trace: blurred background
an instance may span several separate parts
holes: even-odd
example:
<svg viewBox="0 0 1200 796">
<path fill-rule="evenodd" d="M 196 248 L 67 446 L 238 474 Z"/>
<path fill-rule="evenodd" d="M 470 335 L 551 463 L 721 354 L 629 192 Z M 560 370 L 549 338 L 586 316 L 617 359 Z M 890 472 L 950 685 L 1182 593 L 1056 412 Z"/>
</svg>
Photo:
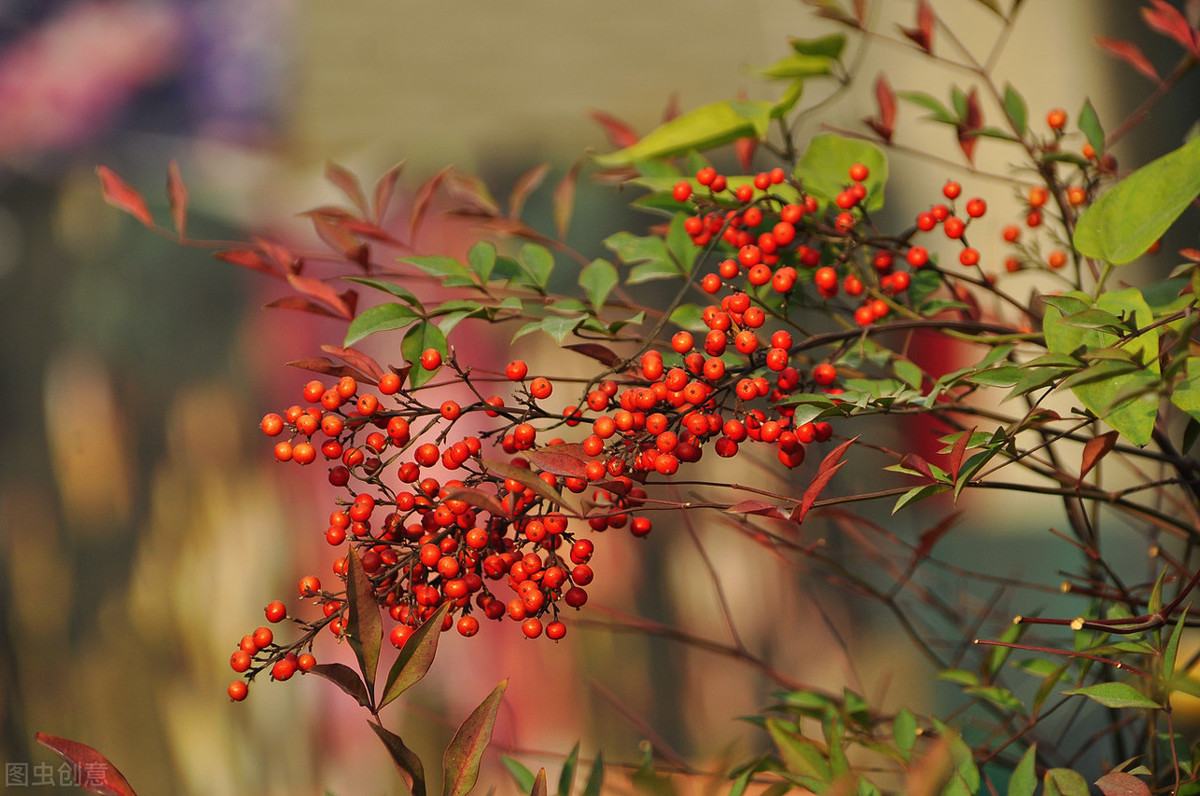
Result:
<svg viewBox="0 0 1200 796">
<path fill-rule="evenodd" d="M 264 623 L 262 606 L 278 597 L 295 610 L 299 575 L 332 576 L 323 533 L 332 498 L 322 470 L 276 467 L 256 426 L 261 415 L 295 403 L 308 374 L 282 365 L 341 339 L 338 325 L 261 306 L 283 294 L 276 284 L 155 235 L 101 201 L 94 167 L 107 164 L 144 193 L 160 223 L 170 225 L 162 189 L 168 162 L 177 160 L 192 194 L 192 236 L 235 239 L 255 233 L 308 242 L 308 226 L 294 214 L 341 198 L 321 178 L 328 160 L 357 172 L 366 184 L 407 158 L 403 192 L 449 163 L 483 177 L 500 198 L 523 170 L 550 161 L 551 177 L 530 202 L 529 217 L 549 230 L 549 188 L 587 148 L 609 148 L 587 110 L 604 109 L 645 133 L 659 122 L 674 92 L 682 109 L 738 95 L 774 100 L 779 90 L 749 72 L 786 54 L 788 36 L 813 37 L 836 30 L 795 0 L 612 2 L 584 6 L 539 0 L 460 6 L 365 0 L 349 5 L 301 0 L 6 0 L 0 9 L 0 374 L 11 402 L 0 455 L 0 761 L 32 768 L 61 762 L 32 740 L 35 730 L 78 740 L 102 750 L 143 794 L 400 793 L 404 789 L 360 711 L 330 684 L 311 678 L 255 683 L 245 704 L 227 702 L 228 657 L 243 634 Z M 746 664 L 665 639 L 578 624 L 561 643 L 527 642 L 510 626 L 488 627 L 472 641 L 448 634 L 430 677 L 384 715 L 433 770 L 454 727 L 501 678 L 511 678 L 495 745 L 552 772 L 577 738 L 584 757 L 634 762 L 646 737 L 665 755 L 716 773 L 764 740 L 733 719 L 762 707 L 779 684 Z M 846 684 L 889 705 L 922 689 L 923 666 L 885 621 L 857 610 L 718 521 L 694 517 L 691 527 L 665 519 L 647 541 L 610 534 L 598 551 L 590 618 L 602 624 L 618 614 L 641 616 L 728 647 L 735 638 L 792 681 L 838 690 Z M 1106 123 L 1147 93 L 1149 85 L 1095 50 L 1090 36 L 1136 33 L 1137 3 L 1031 0 L 996 73 L 1023 91 L 1033 120 L 1060 104 L 1074 115 L 1086 92 Z M 915 58 L 881 46 L 867 58 L 860 87 L 822 118 L 847 128 L 874 112 L 867 81 L 885 68 L 893 86 L 943 93 L 944 75 Z M 605 254 L 599 241 L 622 225 L 647 225 L 623 206 L 633 196 L 583 184 L 570 241 L 588 257 Z M 951 176 L 993 199 L 996 186 L 916 160 L 896 159 L 889 189 L 896 219 L 906 219 Z M 1134 136 L 1117 153 L 1131 162 L 1178 144 L 1196 112 L 1155 116 L 1157 142 Z M 955 17 L 966 46 L 992 42 L 996 20 L 975 0 L 946 0 L 933 6 Z M 475 232 L 434 219 L 417 244 L 426 253 L 462 254 Z M 910 107 L 901 116 L 909 145 L 951 148 L 946 130 L 917 123 Z M 1010 511 L 980 541 L 1002 549 L 1024 523 Z M 465 358 L 505 362 L 509 352 L 451 338 Z M 1004 170 L 1008 153 L 986 141 L 978 147 L 980 168 Z M 485 783 L 513 793 L 493 754 L 486 760 Z M 885 13 L 909 25 L 913 3 L 887 1 Z M 988 221 L 998 229 L 1013 216 L 998 195 Z M 330 637 L 315 649 L 320 661 L 346 658 Z M 737 478 L 776 478 L 739 458 Z M 527 337 L 520 352 L 537 362 L 537 343 Z"/>
</svg>

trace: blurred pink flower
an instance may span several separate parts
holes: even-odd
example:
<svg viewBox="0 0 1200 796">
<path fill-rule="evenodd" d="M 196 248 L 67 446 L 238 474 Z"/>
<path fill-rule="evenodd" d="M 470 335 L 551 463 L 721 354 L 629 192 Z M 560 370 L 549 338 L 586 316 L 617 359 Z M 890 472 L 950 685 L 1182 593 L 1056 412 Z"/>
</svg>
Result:
<svg viewBox="0 0 1200 796">
<path fill-rule="evenodd" d="M 129 2 L 78 2 L 37 30 L 31 31 L 0 56 L 0 159 L 76 145 L 90 137 L 130 99 L 137 90 L 163 76 L 174 66 L 182 31 L 179 15 L 167 6 Z"/>
</svg>

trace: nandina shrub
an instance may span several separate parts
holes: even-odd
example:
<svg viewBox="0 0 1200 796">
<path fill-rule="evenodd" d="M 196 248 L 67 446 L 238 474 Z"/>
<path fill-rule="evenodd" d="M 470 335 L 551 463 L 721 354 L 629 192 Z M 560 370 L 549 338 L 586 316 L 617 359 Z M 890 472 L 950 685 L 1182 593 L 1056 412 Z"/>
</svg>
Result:
<svg viewBox="0 0 1200 796">
<path fill-rule="evenodd" d="M 476 178 L 445 169 L 418 187 L 405 231 L 387 213 L 401 170 L 388 171 L 368 194 L 353 175 L 333 165 L 327 174 L 348 202 L 307 212 L 326 251 L 316 256 L 261 237 L 216 256 L 276 278 L 292 292 L 272 305 L 345 321 L 345 337 L 295 365 L 316 372 L 291 405 L 265 413 L 259 425 L 279 463 L 329 468 L 331 572 L 298 574 L 298 594 L 265 606 L 268 624 L 242 637 L 231 657 L 230 699 L 245 700 L 264 678 L 326 677 L 363 706 L 411 790 L 426 791 L 424 765 L 379 715 L 433 665 L 440 633 L 511 632 L 560 640 L 588 601 L 592 554 L 610 532 L 649 535 L 665 513 L 716 511 L 757 543 L 891 619 L 963 698 L 944 712 L 916 704 L 885 713 L 856 692 L 789 689 L 751 721 L 763 735 L 765 753 L 725 770 L 731 791 L 966 793 L 1088 793 L 1197 793 L 1199 745 L 1174 722 L 1173 694 L 1200 695 L 1186 654 L 1200 521 L 1200 477 L 1190 451 L 1200 429 L 1200 357 L 1195 356 L 1200 250 L 1182 249 L 1169 276 L 1138 286 L 1121 281 L 1120 268 L 1148 253 L 1200 195 L 1200 144 L 1194 139 L 1129 172 L 1111 150 L 1194 66 L 1200 50 L 1197 22 L 1161 0 L 1144 5 L 1142 17 L 1179 55 L 1165 78 L 1132 42 L 1098 38 L 1101 47 L 1156 83 L 1151 99 L 1108 132 L 1089 100 L 1076 111 L 1028 108 L 1018 88 L 996 83 L 991 69 L 1023 4 L 979 0 L 994 16 L 996 48 L 985 59 L 954 45 L 954 23 L 920 0 L 910 27 L 873 28 L 867 2 L 811 1 L 817 14 L 844 25 L 846 34 L 790 41 L 792 53 L 761 71 L 784 86 L 777 101 L 728 100 L 688 110 L 641 137 L 610 115 L 600 116 L 617 150 L 580 161 L 553 188 L 555 230 L 539 231 L 520 218 L 526 199 L 548 176 L 543 166 L 521 177 L 503 210 Z M 946 535 L 967 536 L 989 521 L 954 511 L 964 493 L 999 489 L 1065 527 L 1046 526 L 1046 541 L 1077 556 L 1064 581 L 1048 583 L 1012 575 L 981 555 L 965 568 L 935 555 Z M 798 136 L 798 124 L 829 100 L 803 101 L 807 84 L 849 82 L 846 51 L 885 39 L 968 77 L 969 87 L 896 92 L 882 74 L 873 82 L 874 113 L 857 129 Z M 620 229 L 603 240 L 612 259 L 588 259 L 564 243 L 583 169 L 640 191 L 635 204 L 662 221 L 648 234 Z M 928 162 L 947 173 L 941 190 L 899 227 L 879 226 L 903 108 L 929 113 Z M 595 366 L 584 381 L 563 378 L 555 361 L 472 362 L 452 341 L 490 326 L 514 340 L 537 333 Z M 470 791 L 505 688 L 502 682 L 463 723 L 443 759 L 444 793 Z M 461 260 L 408 248 L 437 195 L 490 233 Z M 694 478 L 699 463 L 758 455 L 798 474 L 794 493 Z M 105 199 L 158 230 L 139 193 L 101 166 Z M 1022 208 L 994 241 L 973 228 L 1011 191 Z M 174 166 L 167 187 L 176 237 L 186 242 L 187 191 Z M 880 444 L 877 428 L 940 428 L 937 444 Z M 986 605 L 939 592 L 945 575 L 998 590 Z M 352 647 L 358 667 L 319 662 L 318 636 L 334 635 Z M 1012 173 L 980 175 L 973 160 L 979 147 L 1004 147 Z M 878 522 L 877 506 L 917 516 L 925 529 L 906 536 Z M 523 791 L 546 793 L 546 773 L 504 760 Z M 827 551 L 820 536 L 825 522 L 854 530 L 858 544 Z M 385 363 L 354 347 L 368 336 L 396 337 Z M 649 755 L 632 779 L 638 787 L 668 788 Z M 870 492 L 845 489 L 845 465 L 873 473 Z M 1137 559 L 1110 553 L 1114 534 L 1139 539 Z M 1078 596 L 1071 614 L 1045 608 L 1047 591 Z M 662 486 L 703 485 L 705 500 L 680 501 Z M 558 790 L 568 796 L 579 747 L 569 754 Z M 643 284 L 666 287 L 666 303 L 643 304 Z M 444 383 L 456 383 L 467 400 L 428 397 Z M 399 652 L 385 675 L 378 671 L 385 637 Z M 68 759 L 82 759 L 78 744 L 48 739 Z M 598 792 L 606 771 L 597 758 L 586 790 Z M 1022 615 L 997 619 L 991 607 L 1002 599 Z"/>
</svg>

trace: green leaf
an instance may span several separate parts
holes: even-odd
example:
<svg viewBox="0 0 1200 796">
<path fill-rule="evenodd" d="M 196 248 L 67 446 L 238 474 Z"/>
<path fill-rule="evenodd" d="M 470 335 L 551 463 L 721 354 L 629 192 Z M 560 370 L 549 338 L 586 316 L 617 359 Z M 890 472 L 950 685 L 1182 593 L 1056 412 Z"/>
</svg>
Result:
<svg viewBox="0 0 1200 796">
<path fill-rule="evenodd" d="M 403 776 L 413 796 L 426 796 L 426 783 L 424 770 L 420 758 L 405 745 L 399 736 L 368 720 L 368 724 L 384 744 L 397 767 Z"/>
<path fill-rule="evenodd" d="M 931 95 L 923 92 L 896 92 L 899 98 L 924 108 L 931 112 L 929 118 L 942 123 L 953 125 L 957 125 L 959 120 L 945 105 Z"/>
<path fill-rule="evenodd" d="M 1073 770 L 1062 768 L 1055 768 L 1047 771 L 1044 778 L 1044 796 L 1088 796 L 1090 792 L 1089 787 L 1083 776 Z"/>
<path fill-rule="evenodd" d="M 786 56 L 767 67 L 756 69 L 757 74 L 767 79 L 778 80 L 803 78 L 830 74 L 834 60 L 828 56 L 795 52 Z"/>
<path fill-rule="evenodd" d="M 421 317 L 416 311 L 402 304 L 392 302 L 369 308 L 355 317 L 348 326 L 343 346 L 348 347 L 370 335 L 378 332 L 406 328 Z"/>
<path fill-rule="evenodd" d="M 458 729 L 447 748 L 443 757 L 443 796 L 465 796 L 477 783 L 481 758 L 490 740 L 498 709 L 508 681 L 506 679 L 500 683 L 467 718 Z"/>
<path fill-rule="evenodd" d="M 449 609 L 449 603 L 445 603 L 418 628 L 412 634 L 400 649 L 399 654 L 389 671 L 379 706 L 381 708 L 391 703 L 405 691 L 423 678 L 431 666 L 435 657 L 444 617 Z"/>
<path fill-rule="evenodd" d="M 1200 357 L 1186 357 L 1186 376 L 1177 382 L 1170 394 L 1171 401 L 1180 409 L 1188 414 L 1195 421 L 1200 422 Z"/>
<path fill-rule="evenodd" d="M 1171 678 L 1175 672 L 1179 643 L 1187 614 L 1189 609 L 1185 608 L 1181 613 L 1173 629 L 1163 653 L 1162 660 L 1162 674 L 1165 679 Z"/>
<path fill-rule="evenodd" d="M 1145 365 L 1141 370 L 1120 373 L 1110 378 L 1077 385 L 1072 388 L 1075 395 L 1091 412 L 1114 428 L 1135 445 L 1141 446 L 1150 442 L 1158 407 L 1158 354 L 1160 330 L 1154 329 L 1128 341 L 1123 347 Z M 1084 329 L 1060 323 L 1061 316 L 1057 307 L 1049 306 L 1044 316 L 1043 327 L 1048 349 L 1052 352 L 1070 354 L 1081 347 L 1086 351 L 1107 348 L 1112 342 L 1112 336 L 1096 329 Z M 1096 307 L 1111 314 L 1123 314 L 1141 329 L 1153 323 L 1153 313 L 1137 288 L 1127 288 L 1119 291 L 1106 291 L 1096 303 Z M 1137 390 L 1150 390 L 1154 394 L 1134 395 Z"/>
<path fill-rule="evenodd" d="M 388 281 L 364 277 L 348 276 L 343 278 L 349 281 L 368 286 L 388 293 L 401 299 L 416 308 L 419 312 L 423 312 L 423 306 L 413 293 L 400 286 Z"/>
<path fill-rule="evenodd" d="M 789 772 L 802 776 L 809 777 L 827 783 L 831 778 L 831 768 L 825 754 L 815 742 L 789 729 L 777 719 L 767 718 L 766 727 L 780 754 L 780 758 Z"/>
<path fill-rule="evenodd" d="M 1036 752 L 1037 746 L 1035 742 L 1028 748 L 1012 771 L 1007 790 L 1007 796 L 1033 796 L 1037 787 L 1036 764 Z"/>
<path fill-rule="evenodd" d="M 839 60 L 846 45 L 846 37 L 841 34 L 831 34 L 819 38 L 807 39 L 790 38 L 789 43 L 795 53 L 805 55 L 823 56 L 833 60 Z"/>
<path fill-rule="evenodd" d="M 686 214 L 678 213 L 672 218 L 666 238 L 666 244 L 675 264 L 684 275 L 690 275 L 699 250 L 693 242 L 685 228 Z"/>
<path fill-rule="evenodd" d="M 412 364 L 409 376 L 410 383 L 414 389 L 421 387 L 432 379 L 437 371 L 427 370 L 420 365 L 421 354 L 426 349 L 433 348 L 439 351 L 445 359 L 448 353 L 448 344 L 445 336 L 436 325 L 423 320 L 409 329 L 401 343 L 401 351 L 406 361 Z"/>
<path fill-rule="evenodd" d="M 571 751 L 564 763 L 559 778 L 557 792 L 558 796 L 570 796 L 574 782 L 575 771 L 577 764 L 580 745 L 577 740 Z"/>
<path fill-rule="evenodd" d="M 978 792 L 980 784 L 980 776 L 970 748 L 963 740 L 960 734 L 935 718 L 934 725 L 939 734 L 947 741 L 954 769 L 952 776 L 942 793 L 955 793 L 974 794 Z"/>
<path fill-rule="evenodd" d="M 399 262 L 412 265 L 429 275 L 441 279 L 444 286 L 449 287 L 476 286 L 476 282 L 469 271 L 454 258 L 442 256 L 412 256 L 400 258 Z"/>
<path fill-rule="evenodd" d="M 950 682 L 965 686 L 977 686 L 980 682 L 978 675 L 972 672 L 961 669 L 949 669 L 938 672 L 937 679 L 943 681 Z"/>
<path fill-rule="evenodd" d="M 760 135 L 760 129 L 764 132 L 772 108 L 771 103 L 746 101 L 721 101 L 702 106 L 681 115 L 661 125 L 630 146 L 613 153 L 593 156 L 595 161 L 602 169 L 627 166 L 639 161 L 678 156 L 692 149 L 701 151 L 731 142 L 738 138 Z"/>
<path fill-rule="evenodd" d="M 1119 682 L 1106 682 L 1061 692 L 1064 695 L 1080 695 L 1085 696 L 1109 708 L 1143 708 L 1156 709 L 1161 707 L 1158 703 L 1150 699 L 1127 683 Z"/>
<path fill-rule="evenodd" d="M 373 699 L 375 679 L 382 639 L 382 623 L 378 604 L 375 599 L 374 588 L 363 567 L 357 551 L 351 546 L 348 556 L 347 600 L 348 604 L 348 615 L 346 629 L 347 639 L 357 659 L 368 694 Z"/>
<path fill-rule="evenodd" d="M 518 761 L 506 755 L 501 754 L 500 757 L 501 762 L 516 782 L 518 789 L 525 793 L 529 793 L 532 789 L 534 784 L 535 776 L 528 768 Z"/>
<path fill-rule="evenodd" d="M 923 373 L 919 366 L 908 360 L 899 358 L 894 361 L 893 365 L 895 373 L 899 377 L 907 384 L 915 389 L 920 389 L 923 379 Z"/>
<path fill-rule="evenodd" d="M 1161 237 L 1200 192 L 1200 136 L 1174 151 L 1155 160 L 1131 174 L 1102 196 L 1080 216 L 1075 232 L 1074 246 L 1082 254 L 1119 265 L 1136 259 Z"/>
<path fill-rule="evenodd" d="M 939 483 L 915 487 L 907 492 L 898 499 L 891 512 L 893 514 L 897 513 L 900 509 L 908 505 L 919 501 L 928 497 L 948 491 L 952 489 L 952 485 Z"/>
<path fill-rule="evenodd" d="M 578 279 L 578 283 L 584 290 L 588 300 L 597 311 L 601 310 L 608 296 L 619 280 L 618 272 L 615 266 L 607 260 L 596 258 L 581 270 Z"/>
<path fill-rule="evenodd" d="M 561 345 L 566 337 L 572 333 L 587 316 L 549 316 L 538 322 L 538 326 L 556 342 Z"/>
<path fill-rule="evenodd" d="M 1089 99 L 1086 99 L 1078 115 L 1078 128 L 1082 131 L 1098 156 L 1104 155 L 1105 136 L 1097 114 Z"/>
<path fill-rule="evenodd" d="M 965 688 L 964 693 L 976 696 L 1005 710 L 1024 716 L 1026 712 L 1024 705 L 1012 692 L 1005 688 L 997 686 L 979 686 Z"/>
<path fill-rule="evenodd" d="M 533 243 L 525 243 L 518 254 L 518 259 L 532 279 L 532 284 L 541 291 L 545 289 L 554 266 L 554 256 L 546 247 Z"/>
<path fill-rule="evenodd" d="M 868 167 L 870 173 L 868 178 L 863 184 L 868 192 L 863 204 L 867 211 L 876 211 L 884 205 L 884 187 L 888 174 L 888 163 L 885 155 L 880 148 L 868 142 L 846 138 L 830 132 L 816 136 L 812 139 L 796 167 L 796 174 L 802 181 L 804 189 L 823 203 L 831 203 L 850 181 L 848 175 L 849 167 L 859 162 Z"/>
<path fill-rule="evenodd" d="M 582 796 L 601 796 L 603 787 L 604 771 L 604 766 L 602 752 L 598 751 L 590 772 L 589 777 Z"/>
<path fill-rule="evenodd" d="M 685 303 L 677 307 L 670 316 L 670 322 L 681 328 L 693 332 L 707 332 L 709 328 L 703 319 L 703 311 L 697 304 Z"/>
<path fill-rule="evenodd" d="M 487 241 L 480 241 L 472 246 L 467 255 L 468 263 L 478 278 L 479 283 L 483 284 L 489 281 L 492 272 L 497 260 L 497 254 L 495 246 Z"/>
<path fill-rule="evenodd" d="M 662 238 L 655 236 L 637 236 L 631 233 L 623 231 L 611 235 L 603 241 L 604 245 L 616 254 L 623 264 L 629 265 L 648 262 L 666 263 L 676 275 L 678 271 L 672 263 L 670 253 L 665 242 Z"/>
<path fill-rule="evenodd" d="M 905 761 L 911 761 L 912 751 L 915 745 L 917 734 L 917 723 L 914 714 L 906 707 L 902 707 L 896 714 L 893 724 L 893 736 L 898 750 Z"/>
</svg>

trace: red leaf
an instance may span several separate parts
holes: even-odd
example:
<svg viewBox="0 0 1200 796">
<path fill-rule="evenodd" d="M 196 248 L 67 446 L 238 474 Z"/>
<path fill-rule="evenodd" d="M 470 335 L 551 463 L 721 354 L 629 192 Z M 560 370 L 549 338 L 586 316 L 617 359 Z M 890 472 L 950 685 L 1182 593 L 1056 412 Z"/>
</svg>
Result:
<svg viewBox="0 0 1200 796">
<path fill-rule="evenodd" d="M 915 454 L 904 454 L 900 462 L 900 466 L 916 471 L 932 481 L 937 480 L 932 471 L 929 464 L 921 457 Z"/>
<path fill-rule="evenodd" d="M 917 25 L 912 28 L 899 27 L 900 31 L 927 53 L 932 53 L 932 42 L 935 19 L 933 10 L 925 0 L 919 0 L 917 11 Z"/>
<path fill-rule="evenodd" d="M 1192 248 L 1184 248 L 1179 251 L 1179 254 L 1186 259 L 1191 261 L 1200 263 L 1200 249 Z"/>
<path fill-rule="evenodd" d="M 970 430 L 962 434 L 956 442 L 951 452 L 950 457 L 949 465 L 953 480 L 957 482 L 958 474 L 960 470 L 964 455 L 970 444 L 970 440 L 975 431 L 978 426 L 973 426 Z"/>
<path fill-rule="evenodd" d="M 493 690 L 459 727 L 443 755 L 443 796 L 466 796 L 477 782 L 481 758 L 490 741 L 501 700 L 508 683 L 506 678 Z"/>
<path fill-rule="evenodd" d="M 358 178 L 352 173 L 344 168 L 332 162 L 327 162 L 325 177 L 345 195 L 362 215 L 367 216 L 369 212 L 365 196 Z"/>
<path fill-rule="evenodd" d="M 1162 82 L 1155 68 L 1136 44 L 1125 40 L 1100 36 L 1093 36 L 1096 44 L 1127 63 L 1139 72 L 1156 82 Z"/>
<path fill-rule="evenodd" d="M 743 137 L 734 141 L 734 149 L 737 160 L 744 173 L 753 171 L 753 159 L 758 143 L 757 137 Z"/>
<path fill-rule="evenodd" d="M 423 183 L 418 190 L 412 207 L 410 211 L 409 238 L 410 242 L 415 241 L 417 232 L 434 194 L 445 178 L 451 171 L 452 165 L 444 168 Z"/>
<path fill-rule="evenodd" d="M 343 318 L 323 305 L 301 296 L 287 296 L 268 303 L 263 308 L 274 308 L 294 310 L 307 312 L 327 317 L 339 319 Z"/>
<path fill-rule="evenodd" d="M 896 98 L 884 74 L 881 73 L 875 83 L 875 94 L 878 110 L 876 117 L 863 120 L 869 126 L 885 141 L 890 142 L 894 131 L 896 108 Z"/>
<path fill-rule="evenodd" d="M 148 227 L 154 228 L 155 224 L 140 193 L 127 184 L 115 172 L 102 165 L 96 167 L 96 172 L 100 179 L 103 199 L 109 204 L 132 215 Z"/>
<path fill-rule="evenodd" d="M 394 246 L 405 246 L 402 242 L 398 240 L 385 230 L 371 222 L 353 218 L 347 218 L 340 223 L 346 230 L 354 234 L 379 240 Z"/>
<path fill-rule="evenodd" d="M 333 363 L 330 359 L 323 357 L 314 357 L 288 362 L 286 365 L 325 375 L 334 376 L 340 378 L 344 376 L 350 376 L 359 381 L 370 383 L 370 377 L 354 368 Z"/>
<path fill-rule="evenodd" d="M 70 764 L 71 773 L 75 784 L 88 792 L 108 796 L 136 796 L 135 792 L 130 784 L 115 766 L 102 754 L 90 746 L 71 740 L 38 732 L 35 736 L 37 742 L 53 751 Z"/>
<path fill-rule="evenodd" d="M 1141 12 L 1149 27 L 1173 39 L 1190 51 L 1193 55 L 1200 56 L 1200 32 L 1190 26 L 1187 20 L 1181 12 L 1164 0 L 1150 0 L 1154 8 L 1142 7 Z"/>
<path fill-rule="evenodd" d="M 281 278 L 285 276 L 258 251 L 250 249 L 231 249 L 215 252 L 213 256 L 218 259 L 240 266 L 263 272 Z"/>
<path fill-rule="evenodd" d="M 374 191 L 374 219 L 377 224 L 382 224 L 384 220 L 388 206 L 394 194 L 395 188 L 404 167 L 406 161 L 401 161 L 382 175 L 376 183 Z"/>
<path fill-rule="evenodd" d="M 353 312 L 342 297 L 334 288 L 319 280 L 290 273 L 287 278 L 292 287 L 303 294 L 326 304 L 335 310 L 338 315 L 348 320 L 354 317 Z"/>
<path fill-rule="evenodd" d="M 541 185 L 550 169 L 550 165 L 547 161 L 527 171 L 519 177 L 515 181 L 509 197 L 509 217 L 518 218 L 529 195 Z"/>
<path fill-rule="evenodd" d="M 957 522 L 963 512 L 957 511 L 941 520 L 937 525 L 921 533 L 913 558 L 914 563 L 918 560 L 925 558 L 930 555 L 935 545 Z"/>
<path fill-rule="evenodd" d="M 540 470 L 552 473 L 558 476 L 564 476 L 578 478 L 586 478 L 586 463 L 589 459 L 582 454 L 582 445 L 578 451 L 568 450 L 566 445 L 556 445 L 529 452 L 525 457 Z"/>
<path fill-rule="evenodd" d="M 577 179 L 584 159 L 578 159 L 568 172 L 556 186 L 553 193 L 553 214 L 557 236 L 560 241 L 565 240 L 574 208 Z"/>
<path fill-rule="evenodd" d="M 1117 431 L 1111 431 L 1086 441 L 1084 446 L 1080 471 L 1079 479 L 1080 483 L 1100 460 L 1114 448 L 1119 435 Z"/>
<path fill-rule="evenodd" d="M 530 796 L 547 796 L 548 791 L 547 786 L 547 776 L 545 768 L 540 767 L 536 776 L 530 792 Z"/>
<path fill-rule="evenodd" d="M 590 117 L 602 127 L 611 145 L 618 149 L 623 149 L 637 142 L 640 136 L 625 122 L 605 112 L 593 109 L 589 111 Z"/>
<path fill-rule="evenodd" d="M 765 501 L 760 499 L 753 498 L 744 500 L 725 509 L 725 513 L 736 514 L 750 514 L 782 519 L 784 516 L 777 505 Z"/>
<path fill-rule="evenodd" d="M 1118 771 L 1110 771 L 1095 782 L 1096 787 L 1106 796 L 1151 796 L 1152 791 L 1144 781 L 1129 773 Z"/>
<path fill-rule="evenodd" d="M 302 265 L 302 260 L 284 246 L 268 239 L 253 237 L 253 241 L 263 252 L 277 263 L 285 274 L 298 274 Z"/>
<path fill-rule="evenodd" d="M 607 366 L 611 367 L 621 362 L 622 358 L 610 349 L 598 343 L 581 343 L 565 345 L 563 348 L 571 350 L 594 359 Z"/>
<path fill-rule="evenodd" d="M 168 166 L 167 192 L 170 210 L 176 231 L 181 239 L 185 237 L 188 197 L 188 193 L 182 178 L 176 160 L 171 160 Z"/>
<path fill-rule="evenodd" d="M 316 232 L 323 242 L 333 250 L 338 252 L 347 260 L 355 263 L 365 268 L 369 260 L 369 251 L 367 246 L 361 242 L 341 224 L 337 218 L 315 211 L 311 211 L 302 215 L 308 215 L 313 223 Z"/>
<path fill-rule="evenodd" d="M 478 214 L 488 217 L 497 217 L 502 215 L 499 205 L 482 180 L 475 176 L 451 172 L 446 179 L 446 187 L 449 194 L 456 199 L 465 200 Z"/>
<path fill-rule="evenodd" d="M 790 518 L 793 522 L 801 523 L 821 492 L 829 482 L 833 476 L 846 462 L 839 461 L 851 445 L 858 440 L 857 436 L 839 445 L 827 454 L 818 467 L 817 473 L 803 495 L 800 503 L 792 511 Z"/>
<path fill-rule="evenodd" d="M 860 27 L 865 27 L 866 22 L 867 0 L 854 0 L 854 15 Z"/>
<path fill-rule="evenodd" d="M 321 349 L 369 375 L 372 378 L 365 380 L 369 383 L 377 383 L 378 379 L 384 374 L 383 368 L 371 357 L 353 348 L 344 348 L 332 345 L 322 345 Z"/>
</svg>

